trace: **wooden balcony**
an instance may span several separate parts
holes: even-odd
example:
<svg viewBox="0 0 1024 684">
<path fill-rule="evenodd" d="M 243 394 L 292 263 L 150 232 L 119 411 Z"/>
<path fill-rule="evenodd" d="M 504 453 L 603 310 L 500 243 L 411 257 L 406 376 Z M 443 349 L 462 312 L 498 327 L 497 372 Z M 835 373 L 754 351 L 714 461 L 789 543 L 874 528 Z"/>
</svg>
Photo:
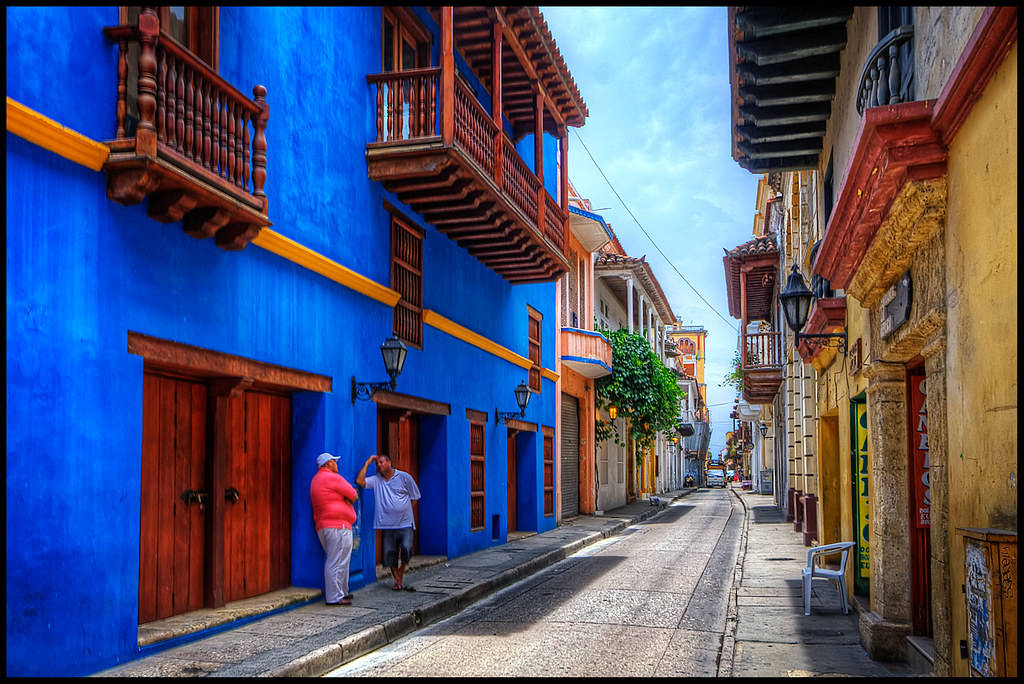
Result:
<svg viewBox="0 0 1024 684">
<path fill-rule="evenodd" d="M 553 281 L 569 269 L 564 251 L 568 226 L 568 197 L 552 198 L 545 189 L 543 137 L 545 133 L 560 139 L 560 187 L 567 187 L 567 126 L 581 126 L 588 112 L 537 7 L 442 6 L 429 9 L 439 29 L 440 59 L 436 66 L 367 76 L 376 96 L 376 137 L 366 148 L 369 176 L 496 272 L 512 283 Z M 527 166 L 514 147 L 526 134 L 534 137 L 534 162 Z M 477 97 L 481 88 L 490 92 L 482 100 Z M 456 53 L 462 58 L 456 71 Z"/>
<path fill-rule="evenodd" d="M 442 71 L 440 67 L 367 76 L 368 81 L 376 86 L 376 139 L 367 145 L 368 174 L 402 201 L 492 269 L 512 282 L 551 281 L 569 269 L 563 253 L 568 216 L 520 157 L 510 139 L 497 126 L 462 80 L 453 81 L 451 141 L 446 143 L 438 114 L 444 107 L 444 93 L 440 86 Z"/>
<path fill-rule="evenodd" d="M 270 225 L 264 188 L 266 177 L 266 128 L 268 116 L 264 86 L 253 87 L 254 100 L 250 100 L 160 28 L 158 17 L 148 7 L 140 14 L 138 24 L 104 28 L 106 38 L 118 44 L 116 139 L 106 142 L 112 151 L 105 165 L 108 198 L 129 206 L 148 198 L 148 216 L 163 223 L 183 221 L 184 232 L 197 238 L 214 238 L 217 245 L 227 250 L 241 249 L 257 235 L 260 229 Z M 129 66 L 129 54 L 139 56 Z M 137 104 L 137 117 L 129 110 Z M 138 79 L 127 78 L 130 70 Z"/>
<path fill-rule="evenodd" d="M 600 333 L 576 328 L 564 327 L 561 331 L 561 363 L 585 377 L 592 378 L 602 377 L 612 373 L 612 350 L 610 342 Z"/>
<path fill-rule="evenodd" d="M 781 332 L 748 333 L 743 335 L 741 344 L 742 352 L 741 359 L 743 383 L 743 397 L 749 404 L 764 404 L 771 403 L 783 380 L 782 368 L 783 362 Z"/>
</svg>

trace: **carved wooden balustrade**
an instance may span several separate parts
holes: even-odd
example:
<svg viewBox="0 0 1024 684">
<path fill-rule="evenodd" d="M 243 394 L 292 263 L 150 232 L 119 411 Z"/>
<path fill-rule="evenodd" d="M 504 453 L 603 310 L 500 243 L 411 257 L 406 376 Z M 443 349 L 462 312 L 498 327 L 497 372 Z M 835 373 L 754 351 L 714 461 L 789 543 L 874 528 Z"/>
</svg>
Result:
<svg viewBox="0 0 1024 684">
<path fill-rule="evenodd" d="M 140 13 L 138 24 L 104 28 L 105 37 L 118 44 L 116 138 L 106 143 L 112 150 L 104 169 L 108 173 L 107 197 L 126 205 L 137 204 L 149 196 L 148 216 L 164 223 L 184 221 L 184 231 L 196 238 L 215 237 L 216 244 L 226 249 L 242 249 L 263 227 L 271 225 L 267 217 L 266 176 L 266 128 L 268 117 L 264 86 L 253 87 L 254 100 L 250 100 L 159 27 L 159 20 L 149 7 Z M 129 54 L 137 50 L 137 89 L 128 92 Z M 137 104 L 138 118 L 129 115 L 130 95 Z"/>
<path fill-rule="evenodd" d="M 563 255 L 568 216 L 518 154 L 512 141 L 498 126 L 462 79 L 455 79 L 450 96 L 442 90 L 442 68 L 436 67 L 368 75 L 366 80 L 376 88 L 376 139 L 367 145 L 370 178 L 378 180 L 432 224 L 467 248 L 475 257 L 514 283 L 553 279 L 567 269 Z M 451 97 L 452 121 L 451 146 L 444 143 L 443 127 L 444 97 Z"/>
<path fill-rule="evenodd" d="M 755 333 L 745 333 L 742 338 L 742 355 L 741 360 L 743 380 L 743 398 L 753 404 L 770 403 L 779 387 L 782 379 L 782 341 L 780 332 L 771 331 Z"/>
<path fill-rule="evenodd" d="M 913 24 L 905 24 L 888 33 L 875 47 L 866 60 L 859 82 L 857 102 L 857 112 L 862 115 L 866 108 L 900 103 L 912 99 L 910 88 L 913 76 L 913 55 L 910 48 L 914 33 Z"/>
</svg>

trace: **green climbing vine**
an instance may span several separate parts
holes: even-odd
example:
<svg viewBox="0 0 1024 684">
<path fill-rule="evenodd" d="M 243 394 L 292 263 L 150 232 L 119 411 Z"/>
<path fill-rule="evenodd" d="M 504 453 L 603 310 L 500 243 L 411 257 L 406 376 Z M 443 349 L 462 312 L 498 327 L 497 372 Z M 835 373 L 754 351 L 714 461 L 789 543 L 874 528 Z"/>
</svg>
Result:
<svg viewBox="0 0 1024 684">
<path fill-rule="evenodd" d="M 641 335 L 620 329 L 616 331 L 598 330 L 611 342 L 613 374 L 595 380 L 597 408 L 606 410 L 611 406 L 617 407 L 619 416 L 628 419 L 630 427 L 630 439 L 635 443 L 638 463 L 642 457 L 643 450 L 653 446 L 656 435 L 661 432 L 668 436 L 675 427 L 681 399 L 686 395 L 677 383 L 675 374 L 667 368 L 651 349 L 648 341 Z M 621 446 L 626 445 L 613 422 L 601 420 L 599 416 L 596 421 L 596 438 L 598 442 L 611 439 Z"/>
</svg>

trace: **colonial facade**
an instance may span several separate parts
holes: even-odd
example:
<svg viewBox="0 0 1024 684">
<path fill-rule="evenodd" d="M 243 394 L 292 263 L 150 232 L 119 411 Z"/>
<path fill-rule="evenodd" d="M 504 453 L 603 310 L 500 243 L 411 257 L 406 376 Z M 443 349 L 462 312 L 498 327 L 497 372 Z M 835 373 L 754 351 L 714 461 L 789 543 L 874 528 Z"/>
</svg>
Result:
<svg viewBox="0 0 1024 684">
<path fill-rule="evenodd" d="M 174 643 L 152 643 L 146 625 L 247 599 L 303 600 L 322 585 L 322 551 L 315 535 L 308 493 L 317 453 L 333 451 L 350 482 L 369 454 L 387 452 L 419 481 L 415 553 L 449 558 L 505 542 L 511 531 L 548 531 L 555 526 L 559 319 L 556 281 L 570 270 L 566 127 L 582 125 L 588 111 L 537 7 L 435 7 L 7 8 L 7 674 L 86 675 Z M 353 589 L 375 581 L 379 547 L 372 525 L 373 494 L 360 495 L 351 577 Z M 382 352 L 400 344 L 406 350 L 401 370 L 382 364 Z M 528 387 L 528 404 L 517 406 L 518 386 Z"/>
<path fill-rule="evenodd" d="M 705 475 L 704 466 L 711 434 L 709 409 L 707 405 L 705 374 L 707 329 L 699 325 L 684 325 L 677 319 L 675 323 L 665 328 L 668 339 L 676 349 L 677 355 L 674 359 L 674 368 L 679 378 L 679 383 L 686 393 L 682 403 L 679 420 L 680 447 L 682 478 L 688 473 L 693 475 L 696 484 L 703 485 Z M 673 489 L 681 487 L 681 483 L 669 485 Z"/>
<path fill-rule="evenodd" d="M 807 13 L 797 22 L 792 15 L 735 8 L 729 10 L 734 159 L 752 172 L 765 173 L 771 196 L 783 205 L 773 297 L 797 271 L 810 281 L 815 296 L 802 334 L 846 335 L 842 345 L 826 345 L 827 338 L 796 339 L 787 330 L 777 366 L 787 385 L 774 396 L 772 440 L 794 446 L 787 482 L 803 501 L 816 501 L 815 537 L 821 543 L 850 539 L 858 544 L 849 582 L 865 648 L 876 659 L 906 659 L 939 676 L 1016 675 L 1017 391 L 1016 297 L 1017 185 L 1017 11 L 1007 7 L 859 7 Z M 778 415 L 793 415 L 792 430 L 782 437 Z M 769 43 L 789 47 L 768 57 Z M 806 57 L 813 44 L 818 57 Z"/>
<path fill-rule="evenodd" d="M 569 182 L 569 232 L 567 242 L 569 270 L 559 282 L 558 306 L 560 329 L 558 341 L 559 379 L 557 385 L 559 438 L 557 446 L 558 485 L 558 519 L 595 511 L 598 488 L 603 481 L 607 485 L 607 459 L 598 459 L 595 435 L 595 397 L 594 380 L 612 373 L 612 352 L 610 342 L 594 328 L 594 265 L 598 251 L 611 241 L 613 235 L 601 216 L 592 212 L 590 201 L 581 197 Z"/>
<path fill-rule="evenodd" d="M 611 244 L 596 258 L 595 271 L 598 280 L 595 297 L 597 323 L 599 327 L 614 330 L 625 328 L 631 333 L 643 334 L 662 363 L 666 363 L 666 329 L 675 319 L 666 297 L 645 258 L 628 257 L 613 233 Z M 665 489 L 664 483 L 660 481 L 661 465 L 668 457 L 669 441 L 659 433 L 652 448 L 647 453 L 635 454 L 632 440 L 625 439 L 626 447 L 609 446 L 608 459 L 623 464 L 621 471 L 616 465 L 614 482 L 609 468 L 609 482 L 598 487 L 598 509 L 606 510 L 639 498 L 646 498 Z M 620 435 L 625 436 L 628 430 L 628 421 L 621 417 L 614 418 Z"/>
</svg>

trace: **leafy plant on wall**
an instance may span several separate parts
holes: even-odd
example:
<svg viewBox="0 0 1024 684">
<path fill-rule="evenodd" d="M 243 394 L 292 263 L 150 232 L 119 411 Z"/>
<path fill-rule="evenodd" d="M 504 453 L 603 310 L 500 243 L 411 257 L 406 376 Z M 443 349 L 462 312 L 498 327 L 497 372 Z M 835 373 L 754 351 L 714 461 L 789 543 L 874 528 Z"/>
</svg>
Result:
<svg viewBox="0 0 1024 684">
<path fill-rule="evenodd" d="M 680 401 L 686 395 L 677 383 L 675 374 L 667 368 L 652 350 L 649 343 L 642 335 L 620 329 L 616 331 L 599 330 L 611 342 L 613 374 L 595 380 L 597 408 L 606 410 L 611 406 L 617 407 L 619 416 L 628 419 L 630 426 L 630 439 L 635 443 L 638 466 L 641 462 L 643 450 L 652 447 L 659 431 L 669 438 L 676 425 Z M 612 438 L 619 446 L 625 446 L 625 441 L 619 434 L 613 422 L 601 420 L 599 416 L 595 422 L 596 428 L 595 435 L 598 443 Z"/>
<path fill-rule="evenodd" d="M 742 376 L 743 378 L 742 366 L 739 351 L 735 351 L 732 359 L 730 372 L 723 376 L 723 381 L 718 385 L 722 386 L 731 387 L 738 392 L 742 391 Z"/>
</svg>

